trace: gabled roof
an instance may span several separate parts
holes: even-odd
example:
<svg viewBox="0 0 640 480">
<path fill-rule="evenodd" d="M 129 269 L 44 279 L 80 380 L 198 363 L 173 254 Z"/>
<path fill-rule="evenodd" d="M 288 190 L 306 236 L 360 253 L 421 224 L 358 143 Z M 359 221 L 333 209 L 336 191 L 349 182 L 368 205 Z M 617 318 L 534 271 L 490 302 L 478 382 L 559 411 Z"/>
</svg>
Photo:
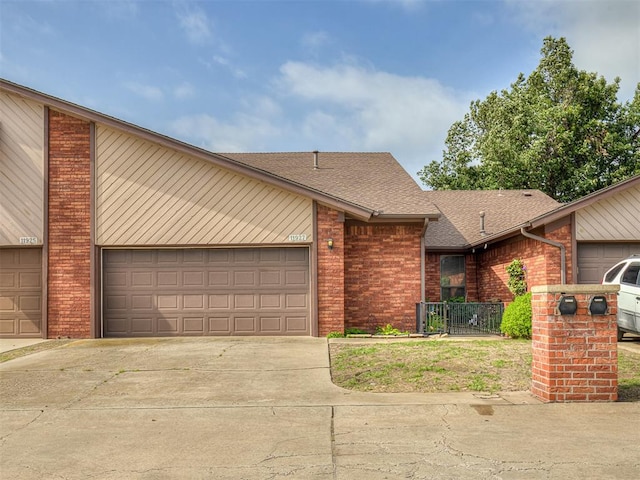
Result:
<svg viewBox="0 0 640 480">
<path fill-rule="evenodd" d="M 439 217 L 439 211 L 429 200 L 421 195 L 422 191 L 416 183 L 389 153 L 319 153 L 320 169 L 313 170 L 313 152 L 296 153 L 221 154 L 208 151 L 110 116 L 34 90 L 0 78 L 0 89 L 34 100 L 54 109 L 85 120 L 100 123 L 176 150 L 238 173 L 288 190 L 303 195 L 342 211 L 355 218 L 365 220 L 392 218 L 417 220 Z"/>
<path fill-rule="evenodd" d="M 397 218 L 420 216 L 424 217 L 437 218 L 440 213 L 430 200 L 424 196 L 424 192 L 399 164 L 390 153 L 300 152 L 287 152 L 285 153 L 223 153 L 222 155 L 242 163 L 270 172 L 293 182 L 305 185 L 319 191 L 374 210 L 374 215 L 380 218 L 388 217 Z"/>
<path fill-rule="evenodd" d="M 529 223 L 529 227 L 535 228 L 539 226 L 547 224 L 573 213 L 580 209 L 602 200 L 634 186 L 640 186 L 640 174 L 601 189 L 569 203 L 565 204 L 554 210 L 533 218 Z"/>
<path fill-rule="evenodd" d="M 490 238 L 495 238 L 513 231 L 519 231 L 520 226 L 525 224 L 533 218 L 556 209 L 562 205 L 539 190 L 480 190 L 476 191 L 460 190 L 427 191 L 422 193 L 442 211 L 442 216 L 438 222 L 430 223 L 427 230 L 426 243 L 428 249 L 443 250 L 451 249 L 453 250 L 470 248 L 482 243 Z M 484 212 L 484 232 L 481 231 L 481 212 Z"/>
</svg>

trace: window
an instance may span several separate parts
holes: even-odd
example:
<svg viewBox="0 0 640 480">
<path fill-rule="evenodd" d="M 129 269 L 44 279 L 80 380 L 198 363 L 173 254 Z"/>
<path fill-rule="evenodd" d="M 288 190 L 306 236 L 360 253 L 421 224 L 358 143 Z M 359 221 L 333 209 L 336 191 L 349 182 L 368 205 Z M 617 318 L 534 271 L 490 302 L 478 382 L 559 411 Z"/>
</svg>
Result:
<svg viewBox="0 0 640 480">
<path fill-rule="evenodd" d="M 621 263 L 613 269 L 608 272 L 605 277 L 605 282 L 610 283 L 612 283 L 618 274 L 625 265 L 625 263 Z"/>
<path fill-rule="evenodd" d="M 632 263 L 623 274 L 621 281 L 621 283 L 636 285 L 638 280 L 638 274 L 640 270 L 640 264 L 636 264 Z"/>
<path fill-rule="evenodd" d="M 466 299 L 466 286 L 465 257 L 462 255 L 444 255 L 440 257 L 440 274 L 441 300 L 446 301 L 459 298 Z"/>
</svg>

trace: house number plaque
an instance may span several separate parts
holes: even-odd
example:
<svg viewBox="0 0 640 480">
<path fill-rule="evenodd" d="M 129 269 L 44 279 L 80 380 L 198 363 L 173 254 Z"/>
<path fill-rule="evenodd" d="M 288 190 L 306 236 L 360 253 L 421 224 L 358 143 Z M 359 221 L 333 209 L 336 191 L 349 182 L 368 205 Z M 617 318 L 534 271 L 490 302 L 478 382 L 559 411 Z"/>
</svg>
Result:
<svg viewBox="0 0 640 480">
<path fill-rule="evenodd" d="M 288 238 L 290 242 L 302 242 L 307 241 L 307 235 L 305 234 L 290 234 Z"/>
<path fill-rule="evenodd" d="M 33 245 L 38 243 L 38 237 L 20 237 L 19 239 L 19 243 L 22 245 Z"/>
</svg>

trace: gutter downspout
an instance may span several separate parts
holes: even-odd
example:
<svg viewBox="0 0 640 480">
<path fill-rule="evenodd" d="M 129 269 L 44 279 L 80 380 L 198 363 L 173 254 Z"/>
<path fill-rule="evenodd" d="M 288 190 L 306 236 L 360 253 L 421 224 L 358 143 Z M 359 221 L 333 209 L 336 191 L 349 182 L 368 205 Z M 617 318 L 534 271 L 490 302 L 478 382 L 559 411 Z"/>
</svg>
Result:
<svg viewBox="0 0 640 480">
<path fill-rule="evenodd" d="M 561 259 L 561 284 L 564 285 L 566 284 L 566 250 L 565 246 L 561 243 L 537 236 L 525 231 L 524 227 L 521 227 L 520 231 L 523 236 L 551 245 L 560 249 Z"/>
</svg>

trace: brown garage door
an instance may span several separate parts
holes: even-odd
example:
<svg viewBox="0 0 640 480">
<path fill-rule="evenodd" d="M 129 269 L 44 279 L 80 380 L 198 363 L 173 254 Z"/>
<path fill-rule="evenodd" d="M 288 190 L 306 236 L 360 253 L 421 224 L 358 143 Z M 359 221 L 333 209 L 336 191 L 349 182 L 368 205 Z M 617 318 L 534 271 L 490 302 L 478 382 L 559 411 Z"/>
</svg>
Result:
<svg viewBox="0 0 640 480">
<path fill-rule="evenodd" d="M 25 337 L 42 337 L 42 332 L 42 296 L 41 250 L 30 248 L 2 248 L 0 252 L 0 336 L 6 338 Z"/>
<path fill-rule="evenodd" d="M 103 258 L 103 320 L 104 336 L 245 335 L 310 335 L 309 278 L 309 250 L 304 248 L 195 249 L 131 250 L 105 250 Z"/>
<path fill-rule="evenodd" d="M 632 254 L 636 253 L 640 254 L 640 242 L 633 242 L 629 243 L 579 243 L 577 248 L 578 264 L 578 283 L 601 283 L 604 273 L 616 263 Z"/>
</svg>

